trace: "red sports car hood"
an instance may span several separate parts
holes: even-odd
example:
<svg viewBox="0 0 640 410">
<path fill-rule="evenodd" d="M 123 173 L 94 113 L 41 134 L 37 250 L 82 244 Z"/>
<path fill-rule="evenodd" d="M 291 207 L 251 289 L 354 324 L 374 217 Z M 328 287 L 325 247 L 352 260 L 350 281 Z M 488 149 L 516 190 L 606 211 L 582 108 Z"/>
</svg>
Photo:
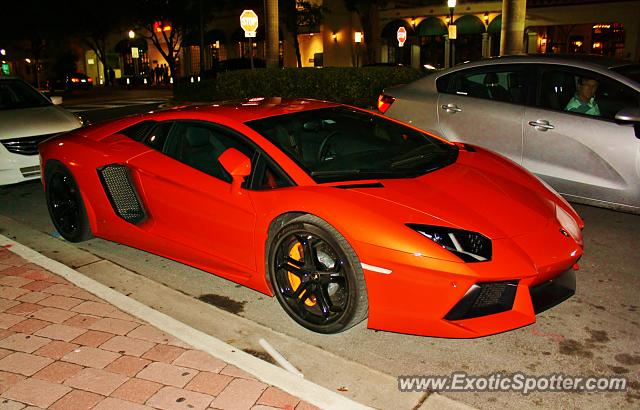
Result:
<svg viewBox="0 0 640 410">
<path fill-rule="evenodd" d="M 519 169 L 508 173 L 493 173 L 470 164 L 456 163 L 447 167 L 414 179 L 400 179 L 382 180 L 383 188 L 358 188 L 358 192 L 369 195 L 407 207 L 441 221 L 445 224 L 482 233 L 494 239 L 511 237 L 530 232 L 547 224 L 555 215 L 554 203 L 540 195 L 539 189 L 543 189 L 533 177 Z M 404 221 L 408 223 L 420 223 L 424 221 Z M 514 168 L 511 164 L 507 168 Z"/>
</svg>

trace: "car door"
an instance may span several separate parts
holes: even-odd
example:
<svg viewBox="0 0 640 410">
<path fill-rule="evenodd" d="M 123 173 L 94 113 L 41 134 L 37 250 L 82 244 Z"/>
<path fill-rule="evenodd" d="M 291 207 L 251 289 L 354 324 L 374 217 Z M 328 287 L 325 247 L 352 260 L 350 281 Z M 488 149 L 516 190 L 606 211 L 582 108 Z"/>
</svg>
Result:
<svg viewBox="0 0 640 410">
<path fill-rule="evenodd" d="M 450 140 L 473 143 L 500 153 L 518 163 L 522 161 L 522 121 L 524 113 L 524 106 L 529 94 L 529 85 L 526 65 L 496 64 L 489 66 L 475 67 L 451 73 L 437 80 L 438 96 L 438 122 L 442 135 Z"/>
<path fill-rule="evenodd" d="M 614 207 L 618 204 L 640 206 L 639 178 L 637 166 L 640 142 L 632 125 L 615 122 L 615 113 L 624 108 L 638 107 L 640 96 L 637 90 L 598 73 L 565 66 L 539 65 L 536 105 L 525 109 L 523 166 L 538 175 L 561 193 L 570 198 L 595 203 L 607 203 Z M 593 101 L 581 105 L 575 98 L 583 81 L 595 81 L 597 85 Z M 573 108 L 577 111 L 566 111 Z"/>
<path fill-rule="evenodd" d="M 130 161 L 139 172 L 144 198 L 152 223 L 148 229 L 155 235 L 177 242 L 194 251 L 192 255 L 194 264 L 217 267 L 223 272 L 242 277 L 250 276 L 256 269 L 255 263 L 254 240 L 255 211 L 249 195 L 245 192 L 232 192 L 231 185 L 232 179 L 219 162 L 217 157 L 228 148 L 236 148 L 251 158 L 256 151 L 241 136 L 226 128 L 212 123 L 191 121 L 175 121 L 167 136 L 152 132 L 145 142 L 154 149 Z"/>
</svg>

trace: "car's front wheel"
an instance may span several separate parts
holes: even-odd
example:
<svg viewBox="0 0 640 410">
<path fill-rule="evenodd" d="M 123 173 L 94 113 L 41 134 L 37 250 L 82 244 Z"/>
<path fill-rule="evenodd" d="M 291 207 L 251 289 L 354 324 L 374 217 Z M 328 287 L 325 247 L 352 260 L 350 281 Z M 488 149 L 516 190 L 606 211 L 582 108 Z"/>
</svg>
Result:
<svg viewBox="0 0 640 410">
<path fill-rule="evenodd" d="M 319 333 L 338 333 L 351 327 L 366 318 L 368 306 L 366 288 L 361 266 L 356 254 L 344 237 L 327 222 L 313 215 L 304 215 L 288 222 L 269 240 L 269 276 L 277 299 L 289 316 L 306 328 Z"/>
<path fill-rule="evenodd" d="M 45 175 L 45 194 L 50 216 L 55 227 L 62 237 L 71 242 L 80 242 L 91 238 L 92 234 L 84 204 L 77 183 L 68 169 L 59 163 L 48 164 Z"/>
</svg>

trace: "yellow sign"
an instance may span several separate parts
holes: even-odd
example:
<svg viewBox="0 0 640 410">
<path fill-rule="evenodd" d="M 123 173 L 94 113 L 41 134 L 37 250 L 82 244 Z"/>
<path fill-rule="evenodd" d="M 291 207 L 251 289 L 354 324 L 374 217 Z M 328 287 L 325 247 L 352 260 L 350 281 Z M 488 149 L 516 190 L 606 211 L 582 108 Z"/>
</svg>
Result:
<svg viewBox="0 0 640 410">
<path fill-rule="evenodd" d="M 241 27 L 245 32 L 245 37 L 256 37 L 256 31 L 258 27 L 258 17 L 256 13 L 252 10 L 244 10 L 240 16 L 240 23 Z"/>
<path fill-rule="evenodd" d="M 449 39 L 454 40 L 456 39 L 457 35 L 457 26 L 452 24 L 453 25 L 449 25 L 448 29 L 448 33 Z"/>
</svg>

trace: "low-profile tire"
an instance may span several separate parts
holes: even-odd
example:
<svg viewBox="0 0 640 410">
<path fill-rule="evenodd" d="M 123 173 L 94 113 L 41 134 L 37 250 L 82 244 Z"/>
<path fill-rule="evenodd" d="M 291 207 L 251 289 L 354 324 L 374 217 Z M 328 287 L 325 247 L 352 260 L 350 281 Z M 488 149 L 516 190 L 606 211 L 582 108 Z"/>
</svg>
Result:
<svg viewBox="0 0 640 410">
<path fill-rule="evenodd" d="M 360 262 L 353 249 L 344 237 L 333 227 L 322 219 L 312 215 L 303 215 L 290 221 L 280 228 L 268 241 L 268 272 L 270 281 L 277 299 L 288 315 L 301 325 L 315 332 L 328 334 L 341 332 L 352 327 L 366 318 L 368 309 L 366 286 Z"/>
<path fill-rule="evenodd" d="M 65 240 L 72 242 L 80 242 L 92 238 L 92 234 L 86 211 L 79 188 L 70 171 L 61 164 L 57 163 L 48 164 L 45 174 L 45 194 L 48 208 L 51 219 L 56 229 Z"/>
</svg>

